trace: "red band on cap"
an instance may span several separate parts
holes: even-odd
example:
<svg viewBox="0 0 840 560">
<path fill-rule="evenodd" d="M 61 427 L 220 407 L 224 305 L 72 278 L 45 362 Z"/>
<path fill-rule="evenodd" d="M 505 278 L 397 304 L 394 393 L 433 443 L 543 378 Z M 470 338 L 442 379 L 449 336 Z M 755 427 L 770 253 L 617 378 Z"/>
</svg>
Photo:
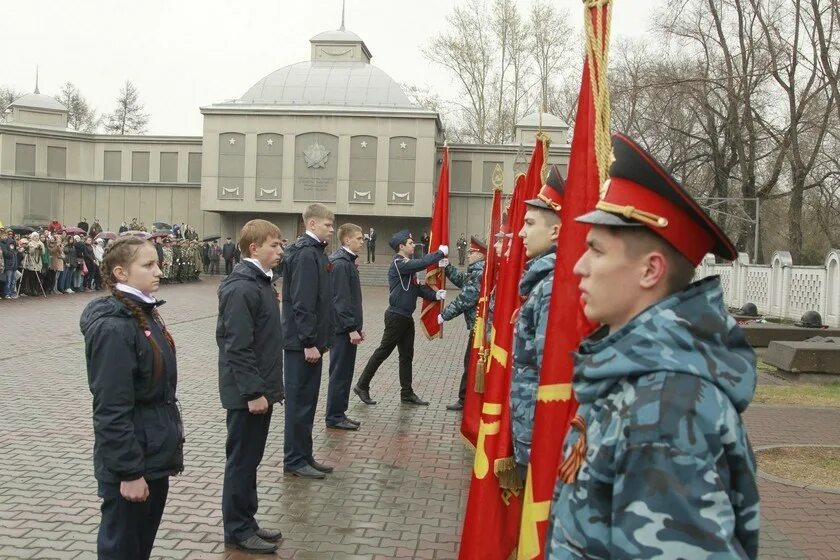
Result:
<svg viewBox="0 0 840 560">
<path fill-rule="evenodd" d="M 644 224 L 657 234 L 665 239 L 693 264 L 696 266 L 715 244 L 712 236 L 682 209 L 670 201 L 653 191 L 625 178 L 611 176 L 609 188 L 604 200 L 612 204 L 623 206 L 628 206 L 666 218 L 668 222 L 665 227 L 654 227 Z"/>
</svg>

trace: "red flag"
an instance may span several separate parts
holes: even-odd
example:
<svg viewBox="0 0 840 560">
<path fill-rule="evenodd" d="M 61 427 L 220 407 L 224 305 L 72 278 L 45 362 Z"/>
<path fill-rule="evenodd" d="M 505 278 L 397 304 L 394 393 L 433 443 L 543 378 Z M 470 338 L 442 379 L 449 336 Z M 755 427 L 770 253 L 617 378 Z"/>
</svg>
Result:
<svg viewBox="0 0 840 560">
<path fill-rule="evenodd" d="M 433 213 L 428 252 L 437 251 L 441 245 L 449 245 L 449 156 L 448 147 L 444 146 L 443 159 Z M 421 323 L 426 335 L 430 339 L 442 337 L 443 331 L 442 325 L 438 324 L 437 319 L 444 306 L 444 301 L 429 301 L 424 299 L 421 312 Z M 434 290 L 445 289 L 445 277 L 444 270 L 435 263 L 426 268 L 426 284 Z"/>
<path fill-rule="evenodd" d="M 490 362 L 485 381 L 485 390 L 481 410 L 472 478 L 458 559 L 507 560 L 517 548 L 521 507 L 521 492 L 515 470 L 510 419 L 510 382 L 514 319 L 516 311 L 520 305 L 518 286 L 525 258 L 522 240 L 516 234 L 524 219 L 525 208 L 524 201 L 535 196 L 541 188 L 547 138 L 539 135 L 525 179 L 517 184 L 510 207 L 508 225 L 514 234 L 508 259 L 500 269 L 495 302 L 493 331 L 490 344 Z"/>
<path fill-rule="evenodd" d="M 543 359 L 540 374 L 529 468 L 524 495 L 518 560 L 544 559 L 546 529 L 562 451 L 562 442 L 577 409 L 572 390 L 573 361 L 572 355 L 582 340 L 592 329 L 583 312 L 578 282 L 572 269 L 585 250 L 588 225 L 575 222 L 574 218 L 593 209 L 599 198 L 600 179 L 595 144 L 596 109 L 592 93 L 592 70 L 588 58 L 584 65 L 563 204 L 560 214 L 562 225 L 559 237 Z"/>
<path fill-rule="evenodd" d="M 468 371 L 467 390 L 462 415 L 461 434 L 474 448 L 477 440 L 480 410 L 483 399 L 487 356 L 489 344 L 487 319 L 489 310 L 489 301 L 495 285 L 498 262 L 493 244 L 501 223 L 501 202 L 502 190 L 500 185 L 495 188 L 491 210 L 489 231 L 487 239 L 488 249 L 477 308 L 475 325 L 472 335 L 472 346 Z"/>
</svg>

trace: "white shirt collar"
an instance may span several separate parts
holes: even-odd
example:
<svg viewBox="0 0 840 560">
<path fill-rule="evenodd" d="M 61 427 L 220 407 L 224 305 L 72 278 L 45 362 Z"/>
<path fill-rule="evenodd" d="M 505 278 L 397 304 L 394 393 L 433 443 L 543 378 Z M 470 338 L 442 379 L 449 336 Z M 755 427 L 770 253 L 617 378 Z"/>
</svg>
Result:
<svg viewBox="0 0 840 560">
<path fill-rule="evenodd" d="M 308 230 L 307 230 L 304 232 L 320 243 L 324 243 L 318 238 L 318 236 Z"/>
<path fill-rule="evenodd" d="M 342 246 L 342 247 L 346 252 L 355 257 L 357 256 L 356 253 L 355 253 L 349 249 L 345 246 Z"/>
<path fill-rule="evenodd" d="M 244 258 L 243 261 L 252 263 L 266 275 L 269 279 L 273 279 L 273 270 L 266 270 L 258 260 L 253 258 Z"/>
<path fill-rule="evenodd" d="M 152 304 L 157 302 L 156 298 L 148 294 L 146 294 L 135 288 L 122 283 L 117 283 L 115 287 L 120 291 L 130 294 L 134 295 L 142 301 L 146 303 Z"/>
</svg>

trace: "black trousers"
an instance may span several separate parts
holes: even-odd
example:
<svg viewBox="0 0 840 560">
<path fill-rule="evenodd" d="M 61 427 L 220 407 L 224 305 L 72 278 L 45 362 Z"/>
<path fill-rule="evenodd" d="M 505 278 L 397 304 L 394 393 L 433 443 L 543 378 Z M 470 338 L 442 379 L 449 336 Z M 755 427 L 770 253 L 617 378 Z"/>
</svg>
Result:
<svg viewBox="0 0 840 560">
<path fill-rule="evenodd" d="M 98 483 L 98 496 L 103 499 L 101 507 L 102 516 L 97 539 L 97 552 L 99 560 L 148 560 L 151 555 L 155 538 L 163 513 L 169 489 L 169 477 L 146 482 L 149 488 L 149 498 L 144 502 L 129 502 L 120 495 L 120 483 Z"/>
<path fill-rule="evenodd" d="M 375 263 L 375 246 L 368 245 L 367 250 L 367 261 L 373 263 Z"/>
<path fill-rule="evenodd" d="M 258 507 L 257 482 L 257 469 L 263 457 L 272 414 L 272 407 L 266 414 L 252 414 L 246 409 L 227 410 L 227 426 L 226 459 L 222 499 L 222 511 L 225 542 L 241 542 L 253 535 L 259 528 L 255 518 Z"/>
<path fill-rule="evenodd" d="M 349 333 L 333 335 L 330 353 L 329 376 L 326 411 L 326 425 L 333 425 L 345 419 L 348 406 L 357 351 L 358 346 L 350 342 Z"/>
<path fill-rule="evenodd" d="M 225 259 L 225 274 L 227 275 L 231 274 L 233 267 L 233 259 Z"/>
<path fill-rule="evenodd" d="M 285 409 L 284 453 L 284 468 L 289 469 L 298 469 L 314 461 L 313 452 L 312 433 L 322 374 L 323 358 L 315 364 L 306 363 L 303 350 L 284 350 L 284 376 L 286 400 Z"/>
<path fill-rule="evenodd" d="M 373 353 L 364 369 L 362 374 L 357 383 L 357 387 L 369 391 L 371 381 L 379 367 L 391 354 L 396 346 L 399 352 L 399 375 L 402 397 L 410 396 L 414 392 L 412 386 L 412 367 L 414 347 L 415 328 L 413 318 L 386 311 L 384 318 L 384 331 L 380 345 Z"/>
<path fill-rule="evenodd" d="M 473 338 L 474 334 L 471 334 L 468 341 L 464 357 L 464 367 L 459 387 L 458 398 L 459 401 L 464 402 L 466 396 L 466 392 L 471 351 L 473 344 Z"/>
</svg>

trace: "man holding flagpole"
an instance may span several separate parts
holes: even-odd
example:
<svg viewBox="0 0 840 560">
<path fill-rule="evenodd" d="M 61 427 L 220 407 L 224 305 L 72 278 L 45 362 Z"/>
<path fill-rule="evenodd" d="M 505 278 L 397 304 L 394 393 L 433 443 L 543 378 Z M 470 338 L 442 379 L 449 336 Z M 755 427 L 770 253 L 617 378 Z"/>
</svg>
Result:
<svg viewBox="0 0 840 560">
<path fill-rule="evenodd" d="M 413 315 L 419 296 L 429 301 L 443 301 L 446 296 L 446 291 L 442 289 L 436 290 L 418 283 L 416 274 L 434 264 L 446 266 L 446 262 L 440 263 L 448 255 L 448 247 L 443 245 L 437 250 L 420 259 L 413 259 L 415 245 L 409 230 L 402 230 L 391 238 L 390 245 L 396 253 L 389 268 L 388 276 L 390 292 L 389 303 L 384 319 L 384 330 L 380 346 L 374 351 L 353 390 L 363 403 L 370 405 L 377 404 L 370 396 L 370 383 L 381 364 L 388 358 L 395 348 L 399 348 L 399 374 L 401 389 L 401 402 L 408 404 L 424 406 L 430 404 L 423 400 L 414 392 L 412 384 L 412 368 L 415 332 Z"/>
</svg>

